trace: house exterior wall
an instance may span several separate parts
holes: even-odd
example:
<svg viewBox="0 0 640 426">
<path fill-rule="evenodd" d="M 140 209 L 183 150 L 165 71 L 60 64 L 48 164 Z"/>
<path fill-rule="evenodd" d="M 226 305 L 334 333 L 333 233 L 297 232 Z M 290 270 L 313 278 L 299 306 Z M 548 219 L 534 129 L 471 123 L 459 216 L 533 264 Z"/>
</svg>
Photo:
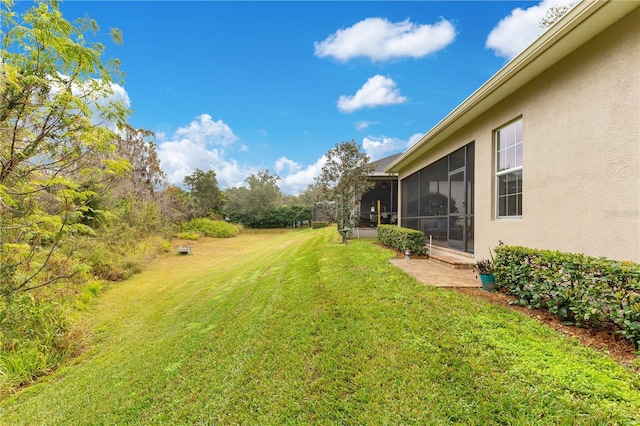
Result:
<svg viewBox="0 0 640 426">
<path fill-rule="evenodd" d="M 400 180 L 475 140 L 475 258 L 488 257 L 490 248 L 495 247 L 501 239 L 505 244 L 580 253 L 620 260 L 640 261 L 640 7 L 583 45 L 534 79 L 405 167 L 399 173 Z M 494 130 L 519 117 L 523 119 L 523 214 L 521 219 L 496 219 Z"/>
</svg>

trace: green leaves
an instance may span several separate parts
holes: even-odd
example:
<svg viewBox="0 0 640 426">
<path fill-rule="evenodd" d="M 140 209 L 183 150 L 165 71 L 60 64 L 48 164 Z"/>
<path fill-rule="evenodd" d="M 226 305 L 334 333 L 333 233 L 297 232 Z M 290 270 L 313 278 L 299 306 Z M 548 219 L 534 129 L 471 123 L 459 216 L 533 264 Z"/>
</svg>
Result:
<svg viewBox="0 0 640 426">
<path fill-rule="evenodd" d="M 428 249 L 426 245 L 426 236 L 420 231 L 407 228 L 399 227 L 395 225 L 379 225 L 377 228 L 377 233 L 379 241 L 383 244 L 394 248 L 397 250 L 402 251 L 409 250 L 412 255 L 423 255 L 428 254 Z"/>
<path fill-rule="evenodd" d="M 241 223 L 247 227 L 256 228 L 264 228 L 268 227 L 273 223 L 274 215 L 278 210 L 281 205 L 282 199 L 282 195 L 277 184 L 280 177 L 276 175 L 272 175 L 269 170 L 263 170 L 251 175 L 245 181 L 248 187 L 239 187 L 229 188 L 224 191 L 225 208 L 224 209 L 225 215 L 235 222 Z"/>
<path fill-rule="evenodd" d="M 185 231 L 195 232 L 205 237 L 222 238 L 229 238 L 237 236 L 240 232 L 241 229 L 236 225 L 222 221 L 218 221 L 205 218 L 196 218 L 187 223 L 182 226 L 182 230 Z"/>
<path fill-rule="evenodd" d="M 500 246 L 495 249 L 496 255 L 495 268 L 496 282 L 518 298 L 519 304 L 536 308 L 546 308 L 561 319 L 585 325 L 613 328 L 640 348 L 640 265 L 629 262 L 619 262 L 606 259 L 589 257 L 582 254 L 571 254 L 554 251 L 535 250 L 522 247 Z"/>
<path fill-rule="evenodd" d="M 75 235 L 92 233 L 85 222 L 85 214 L 97 212 L 90 205 L 104 188 L 103 182 L 107 174 L 122 174 L 128 172 L 128 162 L 114 155 L 115 128 L 125 120 L 128 111 L 122 103 L 112 99 L 114 78 L 118 69 L 104 66 L 100 58 L 105 48 L 100 43 L 87 43 L 84 31 L 98 31 L 95 22 L 81 20 L 74 25 L 62 17 L 56 1 L 41 1 L 20 15 L 13 10 L 13 2 L 4 0 L 2 10 L 2 60 L 0 71 L 0 197 L 3 207 L 0 211 L 0 249 L 10 253 L 0 281 L 2 294 L 38 288 L 74 274 L 71 258 Z M 29 245 L 28 251 L 13 251 L 6 244 Z"/>
<path fill-rule="evenodd" d="M 357 206 L 362 195 L 375 185 L 368 179 L 373 170 L 373 166 L 369 162 L 369 157 L 364 153 L 360 151 L 360 147 L 353 141 L 339 143 L 325 155 L 326 161 L 321 171 L 320 176 L 316 178 L 316 187 L 318 191 L 318 205 L 330 219 L 338 225 L 338 230 L 346 228 L 354 228 L 357 224 L 358 216 L 351 213 Z"/>
<path fill-rule="evenodd" d="M 199 217 L 205 217 L 211 214 L 219 213 L 223 207 L 224 198 L 222 193 L 219 188 L 215 171 L 211 170 L 205 172 L 197 168 L 192 174 L 185 177 L 183 182 L 189 189 L 189 195 L 192 197 L 195 208 L 195 214 Z"/>
</svg>

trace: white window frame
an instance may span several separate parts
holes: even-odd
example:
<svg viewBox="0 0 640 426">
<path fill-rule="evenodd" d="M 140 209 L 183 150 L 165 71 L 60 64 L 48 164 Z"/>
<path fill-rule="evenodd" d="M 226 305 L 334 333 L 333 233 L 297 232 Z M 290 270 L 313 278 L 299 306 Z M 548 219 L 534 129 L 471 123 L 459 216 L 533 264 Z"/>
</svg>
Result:
<svg viewBox="0 0 640 426">
<path fill-rule="evenodd" d="M 517 215 L 500 215 L 500 178 L 504 176 L 514 174 L 519 172 L 522 177 L 523 163 L 522 147 L 523 143 L 522 128 L 522 116 L 518 118 L 502 126 L 495 130 L 493 139 L 494 143 L 495 167 L 495 218 L 499 220 L 505 220 L 522 219 L 522 202 L 517 208 Z M 500 132 L 508 129 L 513 125 L 513 144 L 507 145 L 501 149 L 499 139 Z M 500 170 L 501 164 L 501 154 L 507 153 L 507 149 L 513 149 L 513 159 L 514 164 L 510 166 L 510 168 L 508 163 L 506 169 Z M 524 178 L 521 177 L 521 183 L 518 191 L 512 194 L 520 194 L 522 199 L 523 193 L 522 183 Z M 503 198 L 508 196 L 510 194 L 506 194 Z M 519 148 L 519 156 L 518 153 L 518 146 Z M 505 213 L 508 213 L 508 209 Z"/>
</svg>

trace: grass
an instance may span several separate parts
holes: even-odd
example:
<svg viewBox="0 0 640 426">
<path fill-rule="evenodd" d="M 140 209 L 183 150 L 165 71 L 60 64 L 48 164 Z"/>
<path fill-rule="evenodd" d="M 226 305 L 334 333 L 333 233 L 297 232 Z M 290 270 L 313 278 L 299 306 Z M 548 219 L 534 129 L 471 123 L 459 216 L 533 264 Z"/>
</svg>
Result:
<svg viewBox="0 0 640 426">
<path fill-rule="evenodd" d="M 0 424 L 309 424 L 564 424 L 637 424 L 640 420 L 640 377 L 635 373 L 520 314 L 452 291 L 424 286 L 388 263 L 392 253 L 367 240 L 355 240 L 346 245 L 338 244 L 340 237 L 333 228 L 272 233 L 247 233 L 231 239 L 194 242 L 192 256 L 164 255 L 146 271 L 104 293 L 83 326 L 95 330 L 94 348 L 72 364 L 34 386 L 0 402 Z"/>
</svg>

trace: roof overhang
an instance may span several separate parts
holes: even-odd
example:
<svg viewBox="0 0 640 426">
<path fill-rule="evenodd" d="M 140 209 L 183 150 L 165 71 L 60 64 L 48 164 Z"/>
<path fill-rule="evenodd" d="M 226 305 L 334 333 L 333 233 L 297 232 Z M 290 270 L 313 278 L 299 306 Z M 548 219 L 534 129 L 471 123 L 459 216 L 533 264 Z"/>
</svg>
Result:
<svg viewBox="0 0 640 426">
<path fill-rule="evenodd" d="M 522 52 L 514 58 L 429 131 L 405 152 L 383 170 L 388 173 L 397 173 L 409 165 L 417 158 L 520 88 L 605 29 L 640 5 L 640 1 L 610 1 L 584 0 L 575 6 Z"/>
<path fill-rule="evenodd" d="M 397 179 L 397 174 L 393 173 L 375 172 L 373 172 L 367 175 L 371 178 L 382 179 Z"/>
</svg>

